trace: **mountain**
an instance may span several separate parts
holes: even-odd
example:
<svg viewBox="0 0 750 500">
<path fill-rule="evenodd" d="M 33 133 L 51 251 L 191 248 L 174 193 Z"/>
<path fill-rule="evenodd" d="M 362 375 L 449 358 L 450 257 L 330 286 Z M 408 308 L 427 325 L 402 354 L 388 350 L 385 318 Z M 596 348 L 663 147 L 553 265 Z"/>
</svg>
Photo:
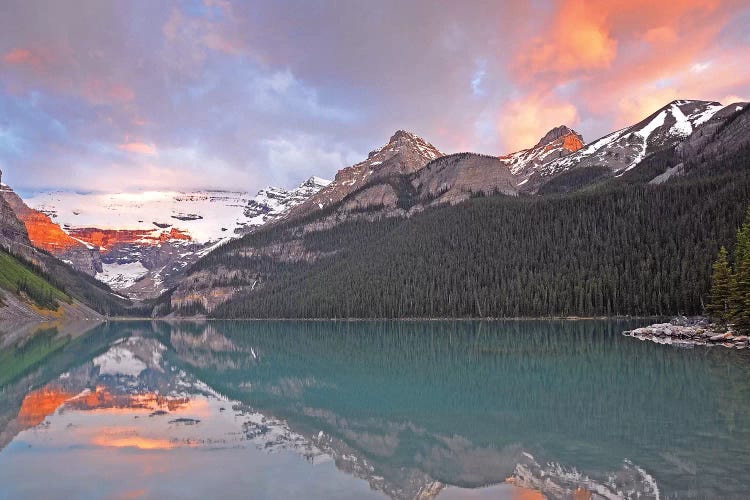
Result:
<svg viewBox="0 0 750 500">
<path fill-rule="evenodd" d="M 743 102 L 727 106 L 705 101 L 673 101 L 635 124 L 586 145 L 579 133 L 563 125 L 550 130 L 532 147 L 509 155 L 491 156 L 468 152 L 446 155 L 416 134 L 399 130 L 363 161 L 338 172 L 333 183 L 313 177 L 294 190 L 266 188 L 253 197 L 243 193 L 210 192 L 101 195 L 49 193 L 32 198 L 28 203 L 75 241 L 98 249 L 103 269 L 96 275 L 130 297 L 153 297 L 154 315 L 208 314 L 219 317 L 333 317 L 485 316 L 580 314 L 656 314 L 699 311 L 716 244 L 728 241 L 750 198 L 747 162 L 750 157 L 750 107 Z"/>
<path fill-rule="evenodd" d="M 331 181 L 313 176 L 294 189 L 290 190 L 274 187 L 270 187 L 260 190 L 256 196 L 249 201 L 244 211 L 244 215 L 248 219 L 238 231 L 244 233 L 275 220 L 279 218 L 296 206 L 301 204 L 329 185 Z"/>
<path fill-rule="evenodd" d="M 333 227 L 347 221 L 358 219 L 374 220 L 383 217 L 406 217 L 430 207 L 446 204 L 457 204 L 474 196 L 497 194 L 517 195 L 517 184 L 507 165 L 496 157 L 472 153 L 444 154 L 427 141 L 411 132 L 397 130 L 385 145 L 369 154 L 366 160 L 339 171 L 334 181 L 315 195 L 291 210 L 278 221 L 284 223 L 301 224 L 304 231 Z M 311 221 L 308 227 L 305 221 Z"/>
<path fill-rule="evenodd" d="M 60 260 L 45 250 L 38 249 L 30 239 L 26 224 L 19 219 L 7 199 L 15 200 L 16 195 L 9 186 L 0 183 L 0 272 L 0 319 L 7 321 L 44 320 L 91 320 L 100 318 L 105 314 L 124 315 L 133 310 L 130 302 L 114 294 L 111 289 Z"/>
<path fill-rule="evenodd" d="M 508 165 L 513 175 L 518 177 L 518 185 L 524 185 L 533 173 L 540 170 L 553 161 L 571 154 L 581 149 L 584 145 L 583 137 L 579 134 L 566 126 L 562 125 L 551 130 L 532 148 L 526 149 L 499 157 L 503 162 Z"/>
<path fill-rule="evenodd" d="M 698 101 L 674 101 L 638 123 L 584 146 L 580 135 L 563 125 L 548 132 L 533 148 L 498 157 L 467 153 L 444 155 L 413 134 L 398 131 L 384 147 L 371 153 L 369 159 L 339 172 L 333 183 L 283 217 L 205 256 L 191 267 L 186 278 L 160 302 L 158 314 L 188 315 L 199 313 L 219 317 L 489 317 L 556 315 L 663 314 L 699 312 L 708 284 L 711 263 L 719 244 L 728 242 L 750 201 L 750 121 L 747 107 Z"/>
<path fill-rule="evenodd" d="M 58 225 L 53 222 L 47 214 L 30 208 L 23 201 L 11 188 L 5 185 L 0 185 L 0 195 L 11 209 L 16 217 L 23 223 L 31 243 L 36 247 L 47 251 L 81 271 L 92 276 L 102 271 L 102 264 L 98 253 L 94 247 L 69 235 Z"/>
<path fill-rule="evenodd" d="M 523 188 L 529 192 L 535 192 L 551 181 L 554 177 L 569 174 L 569 177 L 578 177 L 576 183 L 581 184 L 614 176 L 618 177 L 626 175 L 653 156 L 675 147 L 690 138 L 702 136 L 706 126 L 716 116 L 718 121 L 722 121 L 737 111 L 737 105 L 724 106 L 717 102 L 689 100 L 677 100 L 669 103 L 634 125 L 616 131 L 588 144 L 571 154 L 559 158 L 537 168 L 528 177 L 528 184 Z M 663 172 L 656 172 L 653 177 Z"/>
<path fill-rule="evenodd" d="M 40 248 L 57 250 L 59 241 L 75 242 L 100 261 L 93 275 L 122 294 L 135 299 L 154 298 L 175 284 L 187 268 L 212 248 L 277 218 L 327 185 L 328 181 L 313 176 L 295 189 L 266 188 L 253 197 L 244 192 L 213 191 L 121 193 L 114 194 L 58 192 L 39 193 L 26 200 L 35 209 L 28 209 L 17 196 L 15 204 L 19 213 L 33 212 L 35 218 L 45 220 L 45 232 L 36 231 L 45 236 L 32 241 Z M 78 260 L 71 259 L 68 251 L 56 253 L 79 270 Z"/>
<path fill-rule="evenodd" d="M 394 190 L 384 187 L 388 178 L 411 174 L 420 170 L 433 160 L 444 155 L 439 150 L 425 140 L 410 132 L 398 129 L 385 145 L 369 153 L 367 159 L 350 167 L 340 170 L 333 181 L 309 199 L 290 210 L 284 219 L 288 220 L 300 218 L 338 204 L 357 191 L 364 191 L 358 198 L 349 200 L 351 206 L 360 208 L 378 205 L 384 200 L 392 200 Z M 380 182 L 381 187 L 365 191 L 364 188 L 373 187 Z"/>
</svg>

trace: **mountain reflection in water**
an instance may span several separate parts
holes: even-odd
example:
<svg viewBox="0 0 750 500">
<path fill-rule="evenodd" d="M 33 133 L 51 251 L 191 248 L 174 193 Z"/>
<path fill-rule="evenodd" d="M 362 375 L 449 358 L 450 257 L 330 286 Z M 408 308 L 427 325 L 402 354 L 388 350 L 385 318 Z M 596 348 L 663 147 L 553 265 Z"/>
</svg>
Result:
<svg viewBox="0 0 750 500">
<path fill-rule="evenodd" d="M 618 335 L 633 323 L 617 321 L 510 321 L 502 322 L 212 322 L 206 323 L 112 322 L 77 336 L 47 328 L 23 340 L 0 344 L 0 498 L 71 497 L 203 497 L 221 489 L 223 496 L 261 498 L 359 498 L 388 496 L 395 499 L 458 498 L 653 498 L 708 497 L 741 498 L 750 490 L 750 357 L 741 351 L 661 347 Z M 56 477 L 53 484 L 38 477 Z"/>
</svg>

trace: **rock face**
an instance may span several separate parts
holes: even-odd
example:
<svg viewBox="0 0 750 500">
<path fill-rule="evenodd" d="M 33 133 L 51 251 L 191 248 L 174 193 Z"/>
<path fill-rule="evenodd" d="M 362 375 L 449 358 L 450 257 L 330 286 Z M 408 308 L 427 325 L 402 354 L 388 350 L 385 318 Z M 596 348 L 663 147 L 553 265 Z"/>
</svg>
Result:
<svg viewBox="0 0 750 500">
<path fill-rule="evenodd" d="M 453 155 L 445 156 L 431 162 L 414 176 L 412 184 L 416 190 L 419 201 L 426 204 L 436 204 L 445 203 L 454 204 L 459 203 L 475 195 L 486 195 L 501 194 L 515 196 L 517 192 L 517 182 L 506 163 L 495 157 L 469 153 L 461 153 Z"/>
<path fill-rule="evenodd" d="M 373 220 L 381 217 L 408 216 L 429 206 L 460 203 L 473 196 L 497 194 L 516 195 L 518 191 L 516 179 L 511 173 L 506 162 L 495 157 L 471 153 L 462 153 L 446 156 L 425 140 L 412 133 L 401 130 L 395 132 L 386 145 L 370 153 L 365 161 L 339 171 L 335 180 L 307 201 L 292 209 L 282 220 L 286 222 L 303 221 L 306 217 L 317 216 L 316 220 L 309 223 L 301 222 L 304 232 L 329 228 L 348 220 L 357 219 Z"/>
<path fill-rule="evenodd" d="M 52 254 L 71 265 L 76 269 L 92 276 L 102 270 L 101 258 L 95 248 L 70 236 L 58 225 L 51 220 L 49 216 L 39 211 L 29 208 L 13 190 L 8 187 L 1 187 L 0 195 L 18 218 L 25 226 L 28 237 L 33 245 Z"/>
<path fill-rule="evenodd" d="M 4 196 L 0 195 L 0 238 L 5 247 L 26 246 L 30 246 L 31 244 L 26 226 L 19 220 L 12 208 L 6 201 Z M 0 192 L 10 189 L 0 184 Z"/>
<path fill-rule="evenodd" d="M 342 202 L 345 198 L 366 187 L 384 179 L 405 176 L 419 171 L 431 161 L 444 155 L 439 150 L 425 140 L 410 132 L 398 130 L 383 147 L 371 152 L 366 160 L 338 172 L 334 181 L 304 202 L 290 210 L 284 220 L 301 218 Z M 370 192 L 372 196 L 364 195 L 351 206 L 362 207 L 376 206 L 384 195 L 392 201 L 392 195 L 386 187 Z"/>
<path fill-rule="evenodd" d="M 523 186 L 531 175 L 547 166 L 551 162 L 567 156 L 581 149 L 584 145 L 582 136 L 566 126 L 562 125 L 552 129 L 534 146 L 508 155 L 500 156 L 500 160 L 508 166 L 512 174 L 517 177 L 517 184 Z"/>
</svg>

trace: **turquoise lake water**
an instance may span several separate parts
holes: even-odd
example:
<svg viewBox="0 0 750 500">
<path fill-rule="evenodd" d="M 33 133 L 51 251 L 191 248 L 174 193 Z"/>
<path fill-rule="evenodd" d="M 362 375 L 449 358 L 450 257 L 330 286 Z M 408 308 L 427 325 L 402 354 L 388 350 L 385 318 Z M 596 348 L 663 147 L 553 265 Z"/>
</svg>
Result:
<svg viewBox="0 0 750 500">
<path fill-rule="evenodd" d="M 440 498 L 748 498 L 750 490 L 750 353 L 722 348 L 683 348 L 655 344 L 621 336 L 622 331 L 649 321 L 586 320 L 580 321 L 417 322 L 111 322 L 83 332 L 45 328 L 22 340 L 0 335 L 0 498 Z"/>
</svg>

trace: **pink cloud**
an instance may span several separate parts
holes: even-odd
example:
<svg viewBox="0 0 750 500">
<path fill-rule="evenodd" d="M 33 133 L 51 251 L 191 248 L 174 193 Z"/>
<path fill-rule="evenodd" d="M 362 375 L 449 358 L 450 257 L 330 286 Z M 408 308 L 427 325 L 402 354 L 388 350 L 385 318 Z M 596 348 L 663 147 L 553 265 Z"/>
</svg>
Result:
<svg viewBox="0 0 750 500">
<path fill-rule="evenodd" d="M 735 16 L 742 3 L 734 0 L 686 0 L 678 2 L 654 2 L 650 0 L 615 0 L 601 1 L 565 0 L 555 4 L 556 8 L 548 20 L 539 26 L 540 35 L 521 40 L 519 55 L 509 63 L 508 69 L 517 88 L 522 89 L 522 96 L 501 110 L 499 136 L 507 137 L 508 145 L 528 147 L 521 142 L 543 134 L 549 126 L 550 108 L 538 106 L 538 96 L 543 95 L 563 113 L 560 122 L 571 116 L 571 106 L 587 117 L 609 123 L 607 127 L 613 129 L 638 121 L 674 98 L 719 100 L 730 94 L 743 94 L 750 83 L 750 77 L 743 65 L 750 57 L 750 48 L 746 42 L 723 39 L 724 47 L 719 42 L 723 30 Z M 508 132 L 508 126 L 517 122 L 521 128 L 518 132 Z M 527 112 L 518 106 L 525 102 L 534 112 Z"/>
<path fill-rule="evenodd" d="M 560 125 L 565 125 L 573 127 L 579 122 L 579 114 L 577 108 L 570 103 L 558 102 L 551 96 L 530 95 L 523 98 L 509 102 L 500 112 L 498 122 L 499 134 L 507 152 L 511 152 L 531 147 L 549 130 Z"/>
<path fill-rule="evenodd" d="M 126 142 L 118 145 L 118 149 L 132 153 L 143 155 L 154 155 L 157 153 L 157 149 L 155 145 L 147 143 L 133 141 L 135 142 Z"/>
</svg>

